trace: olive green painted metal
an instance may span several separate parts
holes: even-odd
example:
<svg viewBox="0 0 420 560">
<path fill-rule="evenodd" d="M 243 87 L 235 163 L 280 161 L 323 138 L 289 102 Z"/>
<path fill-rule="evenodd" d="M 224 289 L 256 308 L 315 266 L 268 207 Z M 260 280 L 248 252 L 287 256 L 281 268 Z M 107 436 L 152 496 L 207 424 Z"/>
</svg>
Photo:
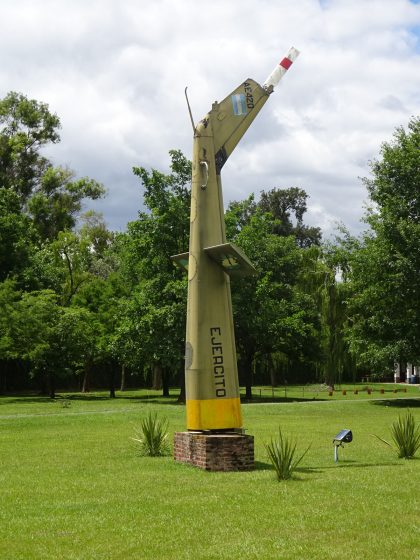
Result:
<svg viewBox="0 0 420 560">
<path fill-rule="evenodd" d="M 253 265 L 240 249 L 225 239 L 224 210 L 220 174 L 224 164 L 269 97 L 275 85 L 299 53 L 293 48 L 287 58 L 283 59 L 263 86 L 251 79 L 247 79 L 222 101 L 213 103 L 211 110 L 195 127 L 194 133 L 190 225 L 190 242 L 189 253 L 172 256 L 173 261 L 188 272 L 188 293 L 185 366 L 186 384 L 187 426 L 188 430 L 233 430 L 242 428 L 242 424 L 230 288 L 230 277 L 240 277 L 256 273 Z"/>
</svg>

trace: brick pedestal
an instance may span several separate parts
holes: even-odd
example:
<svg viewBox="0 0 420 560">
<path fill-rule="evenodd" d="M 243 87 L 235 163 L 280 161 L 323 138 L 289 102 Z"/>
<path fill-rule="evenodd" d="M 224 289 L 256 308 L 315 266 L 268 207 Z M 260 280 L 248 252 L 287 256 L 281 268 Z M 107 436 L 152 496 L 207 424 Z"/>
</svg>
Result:
<svg viewBox="0 0 420 560">
<path fill-rule="evenodd" d="M 208 434 L 200 432 L 176 432 L 174 435 L 174 460 L 190 464 L 208 471 L 247 471 L 254 469 L 254 440 L 253 436 L 233 433 L 213 434 Z"/>
</svg>

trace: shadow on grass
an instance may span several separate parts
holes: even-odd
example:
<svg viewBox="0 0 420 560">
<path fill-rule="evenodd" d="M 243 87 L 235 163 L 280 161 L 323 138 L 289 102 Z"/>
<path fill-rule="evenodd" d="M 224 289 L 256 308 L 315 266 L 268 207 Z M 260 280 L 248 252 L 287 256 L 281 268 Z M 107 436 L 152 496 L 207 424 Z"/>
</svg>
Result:
<svg viewBox="0 0 420 560">
<path fill-rule="evenodd" d="M 356 469 L 359 468 L 367 468 L 390 467 L 404 467 L 404 462 L 402 460 L 384 463 L 359 463 L 353 460 L 344 460 L 330 466 L 321 467 L 320 472 L 327 469 L 342 468 Z"/>
<path fill-rule="evenodd" d="M 311 467 L 297 467 L 293 472 L 289 479 L 275 479 L 279 483 L 287 483 L 291 482 L 296 483 L 306 483 L 311 481 L 312 479 L 302 475 L 313 475 L 322 474 L 322 469 L 315 468 Z M 274 467 L 271 469 L 266 469 L 274 471 Z"/>
<path fill-rule="evenodd" d="M 55 399 L 45 395 L 29 394 L 13 394 L 0 396 L 0 406 L 2 401 L 8 404 L 19 404 L 50 403 L 66 401 L 96 402 L 113 401 L 122 401 L 134 403 L 167 404 L 173 405 L 177 404 L 185 406 L 185 402 L 178 401 L 178 394 L 171 394 L 168 398 L 158 394 L 147 394 L 136 395 L 117 392 L 115 398 L 111 398 L 108 394 L 88 393 L 71 393 L 61 392 L 56 394 Z M 317 397 L 304 398 L 292 397 L 265 397 L 253 396 L 253 400 L 248 400 L 241 396 L 241 404 L 260 404 L 313 402 L 314 401 L 319 402 L 329 400 Z"/>
<path fill-rule="evenodd" d="M 160 395 L 126 395 L 122 393 L 117 393 L 116 397 L 112 398 L 108 395 L 84 393 L 72 393 L 68 394 L 64 392 L 52 397 L 41 395 L 30 395 L 26 394 L 12 395 L 4 395 L 0 396 L 0 406 L 3 402 L 7 404 L 61 403 L 64 401 L 101 402 L 108 401 L 122 401 L 143 403 L 174 404 L 185 404 L 178 402 L 178 395 L 171 395 L 167 398 Z"/>
<path fill-rule="evenodd" d="M 47 396 L 38 396 L 34 395 L 30 396 L 25 395 L 13 396 L 2 395 L 0 398 L 0 406 L 2 403 L 7 404 L 31 404 L 36 403 L 40 404 L 45 403 L 52 403 L 56 402 L 56 399 L 53 399 Z"/>
<path fill-rule="evenodd" d="M 132 395 L 121 393 L 117 393 L 114 399 L 106 395 L 99 395 L 84 393 L 79 394 L 73 394 L 65 395 L 67 394 L 57 395 L 57 398 L 73 401 L 124 401 L 136 403 L 137 402 L 142 403 L 146 402 L 164 404 L 178 404 L 178 395 L 170 395 L 168 398 L 161 395 Z"/>
<path fill-rule="evenodd" d="M 312 402 L 314 401 L 319 402 L 329 400 L 324 398 L 314 397 L 303 398 L 295 397 L 265 397 L 253 396 L 252 400 L 247 399 L 243 396 L 241 396 L 241 404 L 261 404 L 284 403 L 289 403 Z"/>
<path fill-rule="evenodd" d="M 294 472 L 299 474 L 318 474 L 322 473 L 322 469 L 318 467 L 312 467 L 306 466 L 308 467 L 297 467 Z"/>
<path fill-rule="evenodd" d="M 295 475 L 304 474 L 317 474 L 323 471 L 317 468 L 306 466 L 308 467 L 297 467 L 293 472 L 292 478 L 295 480 L 303 481 L 306 480 Z M 254 466 L 255 466 L 255 470 L 260 471 L 275 471 L 274 464 L 260 461 L 255 461 Z"/>
<path fill-rule="evenodd" d="M 329 466 L 311 467 L 299 467 L 295 469 L 290 480 L 294 482 L 307 482 L 312 479 L 302 475 L 322 475 L 325 470 L 336 469 L 355 469 L 360 468 L 367 469 L 365 468 L 391 467 L 401 467 L 405 465 L 401 461 L 397 462 L 383 463 L 359 463 L 353 460 L 344 460 L 338 463 Z M 263 469 L 273 471 L 275 467 L 268 465 Z"/>
<path fill-rule="evenodd" d="M 397 398 L 390 400 L 384 399 L 386 400 L 374 400 L 370 401 L 371 404 L 377 406 L 382 406 L 398 408 L 413 408 L 420 407 L 420 395 L 419 398 Z"/>
<path fill-rule="evenodd" d="M 33 394 L 20 394 L 0 395 L 0 404 L 25 404 L 62 402 L 63 400 L 70 401 L 95 402 L 112 401 L 124 401 L 134 403 L 168 404 L 172 405 L 177 404 L 184 405 L 185 403 L 178 401 L 178 394 L 171 394 L 168 398 L 158 394 L 147 394 L 136 395 L 117 392 L 115 398 L 111 398 L 108 394 L 100 393 L 73 393 L 59 392 L 54 399 L 48 396 Z M 241 396 L 241 404 L 271 404 L 311 402 L 324 402 L 331 399 L 315 397 L 308 398 L 290 397 L 265 397 L 253 396 L 253 400 L 248 400 Z M 387 406 L 397 408 L 415 408 L 420 407 L 420 394 L 419 397 L 411 398 L 403 398 L 383 399 L 369 400 L 370 404 L 377 406 Z"/>
<path fill-rule="evenodd" d="M 255 461 L 254 464 L 255 470 L 262 471 L 270 471 L 274 470 L 274 466 L 270 463 L 259 461 Z"/>
</svg>

